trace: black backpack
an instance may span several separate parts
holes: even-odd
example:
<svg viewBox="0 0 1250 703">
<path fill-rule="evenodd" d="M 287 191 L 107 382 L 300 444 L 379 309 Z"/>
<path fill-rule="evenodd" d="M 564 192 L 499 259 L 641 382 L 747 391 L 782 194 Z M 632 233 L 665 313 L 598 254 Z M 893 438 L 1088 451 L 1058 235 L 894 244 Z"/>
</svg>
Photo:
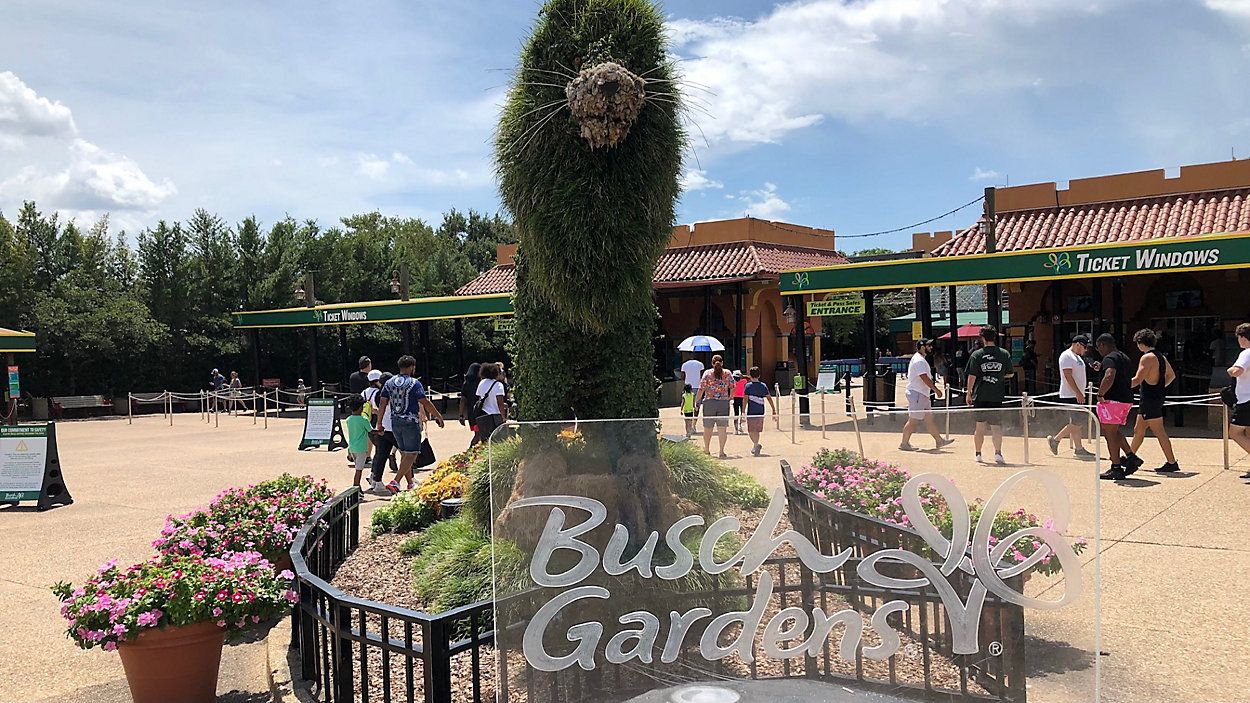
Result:
<svg viewBox="0 0 1250 703">
<path fill-rule="evenodd" d="M 485 414 L 483 407 L 487 397 L 489 397 L 494 388 L 499 383 L 496 379 L 488 389 L 487 394 L 482 396 L 478 396 L 476 401 L 472 409 L 471 419 L 475 420 Z"/>
</svg>

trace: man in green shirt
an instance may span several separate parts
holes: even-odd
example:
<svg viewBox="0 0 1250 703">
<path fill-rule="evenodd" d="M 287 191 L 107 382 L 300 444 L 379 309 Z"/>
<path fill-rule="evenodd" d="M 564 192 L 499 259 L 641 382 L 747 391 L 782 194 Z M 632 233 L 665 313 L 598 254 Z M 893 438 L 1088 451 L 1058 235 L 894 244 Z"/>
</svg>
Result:
<svg viewBox="0 0 1250 703">
<path fill-rule="evenodd" d="M 974 436 L 975 455 L 978 463 L 982 462 L 982 447 L 987 424 L 991 427 L 993 444 L 995 451 L 995 463 L 1001 465 L 1006 463 L 1002 454 L 1002 443 L 1001 410 L 1006 393 L 1006 379 L 1014 373 L 1009 352 L 996 345 L 998 334 L 995 328 L 986 325 L 979 331 L 983 346 L 970 356 L 966 371 L 968 387 L 972 404 L 976 411 L 976 426 Z"/>
</svg>

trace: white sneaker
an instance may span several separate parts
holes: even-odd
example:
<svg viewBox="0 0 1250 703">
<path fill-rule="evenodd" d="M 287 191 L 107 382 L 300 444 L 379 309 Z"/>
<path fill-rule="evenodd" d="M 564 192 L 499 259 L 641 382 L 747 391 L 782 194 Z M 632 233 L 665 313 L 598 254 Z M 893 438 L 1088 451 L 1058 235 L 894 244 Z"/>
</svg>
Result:
<svg viewBox="0 0 1250 703">
<path fill-rule="evenodd" d="M 983 461 L 982 454 L 980 453 L 976 453 L 975 455 L 975 459 L 976 463 L 984 463 Z"/>
<path fill-rule="evenodd" d="M 995 463 L 999 465 L 1005 465 L 1006 461 L 1001 453 L 995 453 Z"/>
</svg>

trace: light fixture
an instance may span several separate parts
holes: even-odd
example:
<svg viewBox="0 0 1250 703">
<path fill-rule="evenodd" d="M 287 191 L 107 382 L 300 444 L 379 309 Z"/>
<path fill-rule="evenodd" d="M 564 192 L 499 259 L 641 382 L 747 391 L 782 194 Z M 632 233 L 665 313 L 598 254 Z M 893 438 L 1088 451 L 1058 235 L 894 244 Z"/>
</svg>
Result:
<svg viewBox="0 0 1250 703">
<path fill-rule="evenodd" d="M 393 272 L 392 277 L 390 283 L 390 289 L 393 295 L 397 295 L 401 292 L 401 283 L 398 272 Z"/>
<path fill-rule="evenodd" d="M 783 312 L 783 316 L 789 325 L 794 326 L 797 320 L 797 313 L 792 303 L 793 302 L 788 302 L 787 306 Z"/>
<path fill-rule="evenodd" d="M 307 296 L 302 279 L 296 283 L 293 292 L 294 298 L 299 302 L 305 302 Z"/>
<path fill-rule="evenodd" d="M 990 226 L 988 219 L 983 217 L 978 223 L 978 228 L 981 235 L 987 236 L 989 232 Z"/>
</svg>

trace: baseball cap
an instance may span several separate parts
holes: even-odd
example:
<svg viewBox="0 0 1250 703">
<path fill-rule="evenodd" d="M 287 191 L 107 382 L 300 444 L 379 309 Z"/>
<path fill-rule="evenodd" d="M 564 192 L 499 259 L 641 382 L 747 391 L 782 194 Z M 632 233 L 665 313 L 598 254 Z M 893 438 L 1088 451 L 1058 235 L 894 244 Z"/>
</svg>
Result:
<svg viewBox="0 0 1250 703">
<path fill-rule="evenodd" d="M 215 368 L 210 372 L 213 374 L 217 374 L 219 373 L 219 369 Z"/>
<path fill-rule="evenodd" d="M 1071 342 L 1073 344 L 1079 343 L 1085 346 L 1090 346 L 1091 342 L 1089 336 L 1085 334 L 1077 334 L 1072 337 Z"/>
<path fill-rule="evenodd" d="M 380 380 L 382 377 L 382 370 L 374 369 L 367 373 L 367 377 L 370 382 Z"/>
<path fill-rule="evenodd" d="M 917 347 L 930 345 L 934 343 L 934 340 L 930 338 L 920 338 L 916 343 Z"/>
<path fill-rule="evenodd" d="M 735 370 L 731 373 L 734 377 L 738 378 L 742 377 L 742 371 L 740 370 Z"/>
</svg>

